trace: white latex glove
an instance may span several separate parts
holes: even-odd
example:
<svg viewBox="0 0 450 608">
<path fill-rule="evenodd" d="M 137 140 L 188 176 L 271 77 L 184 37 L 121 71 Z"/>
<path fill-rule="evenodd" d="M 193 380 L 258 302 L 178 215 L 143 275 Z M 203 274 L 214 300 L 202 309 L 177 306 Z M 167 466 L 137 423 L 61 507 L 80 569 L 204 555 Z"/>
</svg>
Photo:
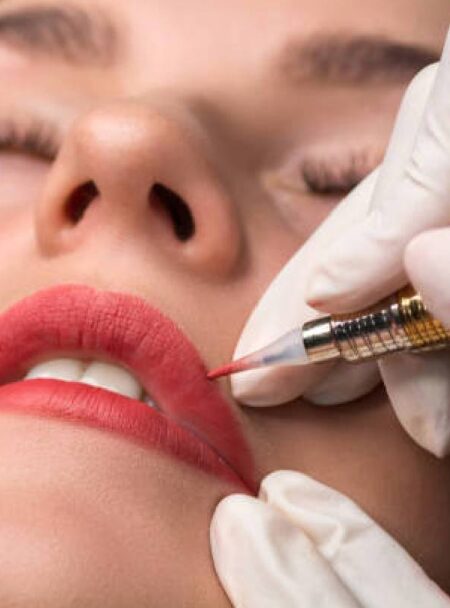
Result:
<svg viewBox="0 0 450 608">
<path fill-rule="evenodd" d="M 211 528 L 211 546 L 216 569 L 222 584 L 235 608 L 450 608 L 450 600 L 411 557 L 385 532 L 348 498 L 302 474 L 288 471 L 280 471 L 267 476 L 261 486 L 259 499 L 241 495 L 229 496 L 220 503 L 213 517 Z"/>
<path fill-rule="evenodd" d="M 305 304 L 305 296 L 318 308 L 332 312 L 355 311 L 375 302 L 410 281 L 416 286 L 437 318 L 450 325 L 450 35 L 440 64 L 425 69 L 414 79 L 405 96 L 385 159 L 379 175 L 372 175 L 347 197 L 278 275 L 252 314 L 241 336 L 235 354 L 236 358 L 262 347 L 292 328 L 316 316 L 318 312 Z M 393 356 L 380 363 L 382 377 L 400 422 L 418 443 L 440 457 L 450 452 L 450 352 L 434 354 Z M 380 377 L 376 363 L 357 366 L 339 363 L 333 368 L 329 366 L 276 368 L 248 372 L 231 377 L 232 393 L 242 403 L 261 406 L 283 403 L 302 395 L 316 403 L 324 405 L 340 403 L 354 399 L 371 390 Z"/>
</svg>

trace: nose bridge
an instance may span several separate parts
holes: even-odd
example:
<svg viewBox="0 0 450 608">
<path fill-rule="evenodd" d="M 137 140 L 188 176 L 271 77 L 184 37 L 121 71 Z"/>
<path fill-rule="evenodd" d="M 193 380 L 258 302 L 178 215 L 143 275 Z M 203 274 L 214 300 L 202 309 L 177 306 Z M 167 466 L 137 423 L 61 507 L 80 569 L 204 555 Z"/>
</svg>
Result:
<svg viewBox="0 0 450 608">
<path fill-rule="evenodd" d="M 204 147 L 202 140 L 191 126 L 183 124 L 181 118 L 168 115 L 145 104 L 132 102 L 117 104 L 91 111 L 74 122 L 51 173 L 44 196 L 36 215 L 38 239 L 43 249 L 57 253 L 59 248 L 72 248 L 91 235 L 94 225 L 104 229 L 114 221 L 140 232 L 145 230 L 150 241 L 180 262 L 198 271 L 228 273 L 236 263 L 241 249 L 241 233 L 237 210 Z M 70 206 L 76 204 L 80 208 L 73 213 Z"/>
</svg>

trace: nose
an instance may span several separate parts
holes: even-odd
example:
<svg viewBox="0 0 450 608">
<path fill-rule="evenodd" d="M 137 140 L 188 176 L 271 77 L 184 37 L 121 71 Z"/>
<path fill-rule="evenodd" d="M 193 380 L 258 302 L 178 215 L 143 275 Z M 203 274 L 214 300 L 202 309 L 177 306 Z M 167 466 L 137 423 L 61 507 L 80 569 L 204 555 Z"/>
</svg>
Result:
<svg viewBox="0 0 450 608">
<path fill-rule="evenodd" d="M 242 248 L 240 224 L 236 206 L 205 149 L 205 140 L 198 131 L 180 118 L 166 115 L 143 104 L 134 102 L 114 105 L 89 112 L 75 121 L 67 135 L 48 178 L 43 196 L 36 208 L 35 224 L 38 243 L 42 251 L 49 256 L 76 249 L 82 243 L 109 229 L 135 239 L 147 239 L 147 245 L 158 249 L 195 272 L 221 274 L 232 272 L 238 262 Z"/>
</svg>

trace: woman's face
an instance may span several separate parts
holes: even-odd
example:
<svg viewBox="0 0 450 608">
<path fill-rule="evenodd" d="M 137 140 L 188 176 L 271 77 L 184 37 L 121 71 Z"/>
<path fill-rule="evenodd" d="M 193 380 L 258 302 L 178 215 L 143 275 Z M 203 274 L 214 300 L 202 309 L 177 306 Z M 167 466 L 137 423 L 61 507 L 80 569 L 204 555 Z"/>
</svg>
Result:
<svg viewBox="0 0 450 608">
<path fill-rule="evenodd" d="M 75 359 L 128 363 L 141 345 L 139 331 L 149 332 L 139 364 L 168 418 L 180 418 L 197 433 L 204 434 L 249 483 L 280 467 L 301 470 L 349 495 L 399 540 L 441 585 L 450 590 L 450 565 L 446 558 L 450 526 L 450 467 L 416 447 L 401 429 L 381 387 L 354 404 L 322 409 L 301 401 L 265 411 L 242 408 L 232 400 L 226 382 L 218 385 L 229 407 L 202 378 L 202 368 L 190 348 L 154 308 L 171 318 L 194 344 L 207 368 L 229 360 L 248 314 L 279 269 L 306 240 L 337 203 L 381 159 L 403 91 L 416 71 L 439 56 L 449 16 L 448 0 L 281 0 L 227 1 L 77 0 L 70 1 L 0 0 L 0 255 L 0 304 L 2 311 L 36 291 L 67 283 L 134 295 L 154 307 L 139 314 L 139 305 L 124 305 L 125 317 L 137 317 L 122 333 L 114 334 L 122 310 L 115 295 L 79 301 L 81 291 L 52 292 L 31 311 L 18 310 L 16 322 L 0 320 L 0 366 L 13 361 L 10 377 L 20 378 L 32 364 L 69 355 Z M 31 390 L 0 390 L 0 604 L 19 606 L 183 606 L 196 608 L 229 605 L 215 577 L 208 547 L 208 523 L 220 497 L 244 489 L 228 468 L 186 430 L 180 440 L 182 459 L 175 457 L 177 422 L 170 440 L 155 436 L 159 415 L 125 398 L 113 406 L 137 415 L 145 441 L 104 429 L 96 418 L 88 425 L 80 413 L 101 400 L 103 417 L 114 399 L 97 388 L 71 393 L 73 422 L 60 420 L 57 389 L 52 394 L 57 403 L 49 416 L 49 382 Z M 80 348 L 35 345 L 36 335 L 51 335 L 45 323 L 56 323 L 54 333 Z M 248 465 L 238 434 L 246 438 L 254 465 Z M 190 449 L 201 468 L 185 462 Z M 229 426 L 228 407 L 241 430 Z M 94 337 L 108 334 L 110 347 Z M 89 308 L 94 299 L 102 321 Z"/>
</svg>

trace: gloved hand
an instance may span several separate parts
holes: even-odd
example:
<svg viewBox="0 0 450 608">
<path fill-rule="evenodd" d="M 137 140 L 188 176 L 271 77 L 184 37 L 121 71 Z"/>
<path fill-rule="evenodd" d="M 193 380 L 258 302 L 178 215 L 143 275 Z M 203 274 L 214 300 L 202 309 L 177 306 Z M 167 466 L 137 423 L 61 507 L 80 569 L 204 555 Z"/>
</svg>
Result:
<svg viewBox="0 0 450 608">
<path fill-rule="evenodd" d="M 211 528 L 211 546 L 217 573 L 234 607 L 241 608 L 450 608 L 450 600 L 407 553 L 348 498 L 300 473 L 281 471 L 267 476 L 261 486 L 259 499 L 241 495 L 233 495 L 226 498 L 219 504 L 213 517 Z"/>
<path fill-rule="evenodd" d="M 425 69 L 414 79 L 405 96 L 387 153 L 379 174 L 372 175 L 345 199 L 275 279 L 251 316 L 242 334 L 235 353 L 236 358 L 262 347 L 292 328 L 316 316 L 318 309 L 334 313 L 355 311 L 375 302 L 410 281 L 422 294 L 431 311 L 446 325 L 450 324 L 450 35 L 440 64 Z M 440 457 L 450 452 L 450 352 L 422 355 L 396 355 L 383 360 L 378 366 L 400 423 L 418 443 Z M 275 368 L 238 374 L 232 378 L 232 392 L 243 403 L 262 406 L 286 402 L 300 395 L 322 405 L 341 403 L 358 397 L 372 389 L 380 379 L 377 364 L 353 366 L 341 362 L 333 366 Z M 306 295 L 311 308 L 305 303 Z"/>
</svg>

